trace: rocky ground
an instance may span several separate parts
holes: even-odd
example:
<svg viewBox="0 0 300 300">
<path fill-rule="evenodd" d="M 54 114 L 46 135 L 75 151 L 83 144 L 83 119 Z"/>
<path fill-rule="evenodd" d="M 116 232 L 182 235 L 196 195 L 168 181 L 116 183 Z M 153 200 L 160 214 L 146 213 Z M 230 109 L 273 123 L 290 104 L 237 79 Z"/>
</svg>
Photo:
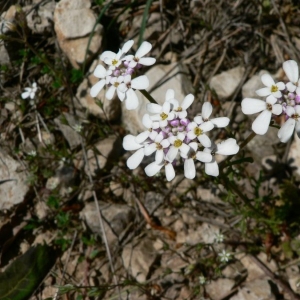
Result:
<svg viewBox="0 0 300 300">
<path fill-rule="evenodd" d="M 189 112 L 198 114 L 204 101 L 214 104 L 214 116 L 230 116 L 230 125 L 214 137 L 220 140 L 234 135 L 240 145 L 251 133 L 252 118 L 241 113 L 241 100 L 246 97 L 257 97 L 254 91 L 262 87 L 261 74 L 269 73 L 278 80 L 285 80 L 281 65 L 287 59 L 300 60 L 299 8 L 296 1 L 222 1 L 175 1 L 11 0 L 0 3 L 1 18 L 0 71 L 0 163 L 0 267 L 2 272 L 7 271 L 13 262 L 41 244 L 51 247 L 53 264 L 39 278 L 39 286 L 30 299 L 208 299 L 218 300 L 300 299 L 299 248 L 300 241 L 299 228 L 299 138 L 284 145 L 278 141 L 276 128 L 272 127 L 265 136 L 255 136 L 237 156 L 235 165 L 225 177 L 215 178 L 206 175 L 200 165 L 195 180 L 186 179 L 178 167 L 174 181 L 167 182 L 164 173 L 148 178 L 143 169 L 151 161 L 146 161 L 134 171 L 127 169 L 126 160 L 131 154 L 122 149 L 122 139 L 127 133 L 136 134 L 144 130 L 141 120 L 148 100 L 139 92 L 140 107 L 129 112 L 116 96 L 112 101 L 105 100 L 105 90 L 95 98 L 90 96 L 90 88 L 99 80 L 92 74 L 100 62 L 99 55 L 105 50 L 117 51 L 128 39 L 152 42 L 151 56 L 156 58 L 156 63 L 145 70 L 150 82 L 149 92 L 160 104 L 164 103 L 166 90 L 171 87 L 179 101 L 192 92 L 196 99 Z M 8 288 L 15 297 L 7 298 L 7 285 L 17 286 L 11 272 L 9 277 L 0 277 L 0 299 L 15 299 L 21 288 Z M 20 97 L 25 88 L 31 86 L 34 81 L 39 85 L 35 102 Z M 43 263 L 31 258 L 26 268 Z"/>
</svg>

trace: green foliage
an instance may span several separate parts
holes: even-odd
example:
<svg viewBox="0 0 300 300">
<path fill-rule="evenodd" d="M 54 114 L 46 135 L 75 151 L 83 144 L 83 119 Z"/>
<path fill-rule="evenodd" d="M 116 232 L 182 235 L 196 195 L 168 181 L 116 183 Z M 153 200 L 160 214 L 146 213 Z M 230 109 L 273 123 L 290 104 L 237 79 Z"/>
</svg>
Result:
<svg viewBox="0 0 300 300">
<path fill-rule="evenodd" d="M 4 272 L 0 274 L 0 300 L 27 300 L 34 292 L 55 263 L 56 257 L 55 253 L 52 248 L 45 245 L 38 245 L 38 246 L 30 248 L 26 253 L 16 259 Z"/>
</svg>

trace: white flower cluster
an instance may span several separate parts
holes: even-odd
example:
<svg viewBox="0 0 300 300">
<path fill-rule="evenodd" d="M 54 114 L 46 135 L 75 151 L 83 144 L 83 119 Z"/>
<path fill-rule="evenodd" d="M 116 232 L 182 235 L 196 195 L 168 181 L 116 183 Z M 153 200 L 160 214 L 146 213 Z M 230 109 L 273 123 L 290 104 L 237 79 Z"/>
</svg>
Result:
<svg viewBox="0 0 300 300">
<path fill-rule="evenodd" d="M 228 155 L 232 155 L 237 153 L 239 149 L 235 139 L 230 138 L 218 144 L 214 144 L 206 134 L 216 127 L 221 128 L 227 126 L 230 120 L 226 117 L 211 118 L 212 106 L 209 102 L 205 102 L 202 107 L 201 115 L 196 116 L 192 121 L 187 118 L 187 110 L 194 101 L 194 97 L 191 93 L 185 97 L 181 104 L 175 98 L 174 90 L 169 89 L 166 94 L 165 101 L 162 106 L 157 104 L 150 103 L 146 106 L 149 114 L 145 114 L 142 121 L 147 130 L 136 136 L 130 135 L 125 136 L 123 142 L 123 146 L 125 150 L 137 150 L 127 161 L 127 165 L 130 169 L 134 169 L 138 167 L 145 156 L 149 156 L 155 153 L 155 161 L 146 166 L 145 171 L 148 176 L 155 176 L 164 166 L 167 180 L 170 181 L 175 177 L 174 165 L 178 165 L 179 160 L 184 160 L 184 173 L 186 178 L 193 179 L 196 175 L 195 160 L 205 163 L 205 171 L 207 175 L 218 176 L 219 172 L 218 164 L 215 159 L 215 154 Z"/>
<path fill-rule="evenodd" d="M 300 137 L 300 83 L 298 66 L 296 61 L 292 60 L 288 60 L 283 63 L 283 68 L 289 80 L 287 83 L 279 82 L 277 84 L 269 74 L 265 74 L 260 78 L 266 87 L 260 89 L 256 91 L 257 95 L 262 97 L 266 97 L 266 101 L 252 98 L 245 98 L 242 102 L 242 110 L 244 114 L 251 114 L 260 113 L 253 123 L 252 125 L 252 129 L 256 134 L 263 135 L 267 132 L 273 114 L 278 116 L 282 114 L 285 116 L 285 122 L 278 132 L 278 137 L 281 142 L 287 142 L 291 137 L 296 127 L 297 136 Z"/>
<path fill-rule="evenodd" d="M 139 103 L 137 95 L 135 94 L 135 90 L 145 90 L 149 85 L 148 77 L 144 75 L 136 77 L 137 71 L 143 66 L 149 66 L 155 63 L 156 59 L 151 57 L 143 57 L 151 50 L 152 46 L 149 42 L 144 41 L 138 49 L 135 55 L 124 55 L 130 50 L 134 43 L 134 40 L 129 40 L 124 45 L 117 53 L 110 51 L 106 51 L 101 54 L 100 59 L 102 61 L 107 65 L 107 69 L 102 65 L 97 66 L 93 75 L 100 79 L 91 89 L 90 93 L 92 97 L 96 97 L 105 85 L 108 87 L 105 95 L 106 99 L 111 100 L 116 92 L 120 100 L 125 102 L 126 107 L 129 111 L 137 108 Z"/>
</svg>

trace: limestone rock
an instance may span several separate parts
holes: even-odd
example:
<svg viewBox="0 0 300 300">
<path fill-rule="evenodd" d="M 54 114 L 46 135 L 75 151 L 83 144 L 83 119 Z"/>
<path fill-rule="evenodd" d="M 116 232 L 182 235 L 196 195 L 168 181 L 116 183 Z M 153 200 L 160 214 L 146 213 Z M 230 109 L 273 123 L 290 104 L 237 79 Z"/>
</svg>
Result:
<svg viewBox="0 0 300 300">
<path fill-rule="evenodd" d="M 243 98 L 256 98 L 260 99 L 258 95 L 257 95 L 255 91 L 259 89 L 264 87 L 264 86 L 261 80 L 261 76 L 264 74 L 269 73 L 265 70 L 261 70 L 259 73 L 254 75 L 243 85 L 242 90 L 242 94 Z"/>
<path fill-rule="evenodd" d="M 238 86 L 240 81 L 243 76 L 245 69 L 244 67 L 239 66 L 221 73 L 213 77 L 210 82 L 210 87 L 215 90 L 220 100 L 224 100 L 231 96 L 235 91 Z"/>
<path fill-rule="evenodd" d="M 235 281 L 231 279 L 224 278 L 220 278 L 214 281 L 213 281 L 206 285 L 206 290 L 212 300 L 222 299 L 223 297 L 227 295 L 227 293 L 231 291 L 231 290 L 235 284 Z"/>
<path fill-rule="evenodd" d="M 99 207 L 102 213 L 105 233 L 107 238 L 108 244 L 111 245 L 116 242 L 117 242 L 126 228 L 134 218 L 134 210 L 130 207 L 126 205 L 116 204 L 108 204 L 103 202 L 99 202 Z M 87 224 L 93 232 L 102 235 L 99 223 L 98 214 L 96 210 L 96 206 L 94 202 L 86 204 L 84 208 L 81 213 L 81 217 L 85 220 Z"/>
<path fill-rule="evenodd" d="M 96 21 L 96 17 L 90 8 L 91 4 L 90 0 L 61 0 L 56 6 L 54 14 L 54 19 L 55 29 L 59 44 L 62 50 L 68 57 L 74 68 L 79 68 L 84 61 L 87 51 L 87 59 L 89 60 L 96 54 L 100 47 L 102 39 L 101 35 L 102 31 L 102 26 L 98 23 L 94 29 Z M 90 34 L 93 33 L 93 36 L 90 40 Z M 81 22 L 77 22 L 79 18 Z M 89 39 L 91 44 L 89 45 Z"/>
<path fill-rule="evenodd" d="M 153 98 L 160 104 L 164 104 L 166 91 L 170 88 L 174 89 L 175 93 L 175 98 L 180 101 L 182 101 L 186 95 L 192 92 L 192 85 L 189 79 L 186 74 L 188 73 L 185 67 L 177 63 L 174 63 L 169 65 L 157 65 L 151 68 L 146 74 L 149 80 L 150 84 L 148 90 Z M 150 102 L 138 91 L 136 91 L 140 103 L 137 109 L 132 111 L 129 111 L 122 105 L 123 123 L 127 130 L 131 132 L 132 134 L 136 134 L 145 130 L 145 128 L 142 123 L 142 118 L 146 112 L 146 104 Z"/>
<path fill-rule="evenodd" d="M 29 189 L 28 185 L 26 183 L 27 177 L 26 173 L 21 171 L 23 167 L 19 162 L 15 160 L 4 152 L 0 153 L 1 166 L 0 171 L 0 181 L 8 179 L 13 179 L 13 181 L 4 182 L 1 186 L 0 191 L 0 210 L 9 209 L 15 205 L 20 203 L 23 201 L 26 194 Z"/>
<path fill-rule="evenodd" d="M 150 268 L 154 262 L 157 256 L 157 253 L 153 246 L 153 242 L 149 239 L 145 238 L 137 244 L 133 243 L 125 246 L 122 253 L 122 257 L 124 264 L 124 266 L 132 275 L 139 282 L 145 282 L 146 279 L 149 272 Z"/>
</svg>

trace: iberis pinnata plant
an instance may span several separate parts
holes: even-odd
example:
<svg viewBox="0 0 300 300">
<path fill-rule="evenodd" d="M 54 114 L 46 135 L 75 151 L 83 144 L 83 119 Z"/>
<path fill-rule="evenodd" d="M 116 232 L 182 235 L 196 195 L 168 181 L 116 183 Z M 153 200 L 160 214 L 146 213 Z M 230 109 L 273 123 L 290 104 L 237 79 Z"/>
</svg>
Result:
<svg viewBox="0 0 300 300">
<path fill-rule="evenodd" d="M 242 110 L 244 114 L 251 114 L 260 113 L 253 123 L 252 125 L 252 129 L 256 134 L 263 135 L 267 132 L 271 121 L 272 115 L 277 115 L 275 116 L 283 115 L 285 121 L 278 132 L 278 137 L 282 143 L 286 143 L 291 137 L 296 127 L 297 136 L 300 137 L 300 86 L 299 71 L 297 63 L 293 60 L 288 60 L 283 63 L 283 69 L 289 81 L 287 83 L 279 82 L 275 83 L 272 77 L 268 74 L 262 75 L 261 79 L 265 87 L 256 91 L 257 95 L 261 97 L 266 97 L 265 101 L 260 99 L 248 98 L 243 99 L 242 104 Z"/>
<path fill-rule="evenodd" d="M 146 130 L 136 136 L 130 134 L 124 137 L 123 144 L 124 149 L 130 151 L 137 151 L 127 159 L 127 166 L 131 169 L 137 168 L 145 156 L 153 155 L 154 161 L 145 167 L 145 171 L 148 176 L 154 176 L 164 167 L 167 180 L 171 181 L 175 176 L 174 166 L 183 163 L 185 178 L 194 179 L 196 175 L 196 162 L 205 163 L 205 173 L 212 176 L 219 176 L 219 169 L 216 159 L 216 155 L 233 155 L 240 151 L 235 139 L 231 138 L 219 143 L 213 142 L 209 136 L 209 132 L 216 128 L 225 128 L 230 122 L 228 117 L 211 118 L 213 107 L 208 101 L 203 104 L 201 113 L 193 118 L 188 117 L 187 109 L 192 105 L 195 97 L 191 94 L 187 95 L 181 103 L 175 98 L 175 93 L 173 89 L 169 89 L 166 93 L 164 104 L 160 105 L 148 94 L 148 98 L 151 103 L 147 104 L 147 111 L 142 120 Z M 105 96 L 110 101 L 116 92 L 121 101 L 125 100 L 127 110 L 137 109 L 139 102 L 134 90 L 145 90 L 149 85 L 149 79 L 144 75 L 135 77 L 142 66 L 149 66 L 155 64 L 155 59 L 150 57 L 144 57 L 152 48 L 151 44 L 147 42 L 142 43 L 135 55 L 126 55 L 132 46 L 134 41 L 130 40 L 116 53 L 105 51 L 99 58 L 107 65 L 107 69 L 101 64 L 96 67 L 94 75 L 101 80 L 90 89 L 91 96 L 95 97 L 106 84 L 107 89 Z"/>
</svg>

